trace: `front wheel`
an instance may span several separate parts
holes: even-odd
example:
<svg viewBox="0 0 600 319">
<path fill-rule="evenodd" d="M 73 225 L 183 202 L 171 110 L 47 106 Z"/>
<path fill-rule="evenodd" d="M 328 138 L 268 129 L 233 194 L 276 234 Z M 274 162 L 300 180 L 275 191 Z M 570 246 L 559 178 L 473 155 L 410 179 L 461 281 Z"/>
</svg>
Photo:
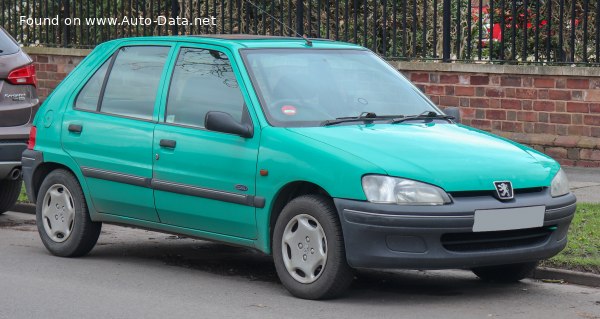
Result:
<svg viewBox="0 0 600 319">
<path fill-rule="evenodd" d="M 294 199 L 287 204 L 278 218 L 274 229 L 273 240 L 273 253 L 275 266 L 279 277 L 284 286 L 296 297 L 307 299 L 324 299 L 336 297 L 343 293 L 352 282 L 353 274 L 346 261 L 342 231 L 334 205 L 329 198 L 319 195 L 304 195 Z"/>
<path fill-rule="evenodd" d="M 527 277 L 537 266 L 539 262 L 529 262 L 527 263 L 520 263 L 503 265 L 493 266 L 480 267 L 472 269 L 473 273 L 483 280 L 486 281 L 499 282 L 504 283 L 517 282 Z"/>
<path fill-rule="evenodd" d="M 63 257 L 76 257 L 85 255 L 95 246 L 101 230 L 101 223 L 91 221 L 84 195 L 78 181 L 74 175 L 68 171 L 59 168 L 47 175 L 40 188 L 36 206 L 36 219 L 38 231 L 44 245 L 52 254 Z"/>
</svg>

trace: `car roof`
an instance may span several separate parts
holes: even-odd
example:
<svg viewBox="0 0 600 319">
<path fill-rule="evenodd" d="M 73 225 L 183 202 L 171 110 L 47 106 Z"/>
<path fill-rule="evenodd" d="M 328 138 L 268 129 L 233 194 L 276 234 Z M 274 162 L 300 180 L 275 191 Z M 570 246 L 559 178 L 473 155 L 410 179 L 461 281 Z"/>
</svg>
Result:
<svg viewBox="0 0 600 319">
<path fill-rule="evenodd" d="M 228 47 L 232 49 L 251 48 L 305 48 L 309 47 L 322 48 L 349 49 L 365 49 L 359 45 L 326 39 L 308 39 L 297 37 L 260 35 L 238 34 L 213 34 L 209 35 L 191 35 L 169 36 L 136 37 L 132 38 L 123 38 L 110 41 L 111 42 L 148 41 L 154 41 L 161 42 L 165 41 L 174 42 L 181 42 L 202 43 L 211 44 Z"/>
</svg>

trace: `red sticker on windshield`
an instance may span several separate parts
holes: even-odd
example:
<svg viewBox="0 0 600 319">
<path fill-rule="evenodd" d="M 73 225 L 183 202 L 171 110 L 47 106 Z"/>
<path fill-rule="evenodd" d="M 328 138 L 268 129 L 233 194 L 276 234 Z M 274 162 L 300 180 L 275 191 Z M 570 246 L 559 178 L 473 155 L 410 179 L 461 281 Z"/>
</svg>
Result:
<svg viewBox="0 0 600 319">
<path fill-rule="evenodd" d="M 281 107 L 281 110 L 284 115 L 292 116 L 296 114 L 296 108 L 293 106 L 290 105 L 286 105 Z"/>
</svg>

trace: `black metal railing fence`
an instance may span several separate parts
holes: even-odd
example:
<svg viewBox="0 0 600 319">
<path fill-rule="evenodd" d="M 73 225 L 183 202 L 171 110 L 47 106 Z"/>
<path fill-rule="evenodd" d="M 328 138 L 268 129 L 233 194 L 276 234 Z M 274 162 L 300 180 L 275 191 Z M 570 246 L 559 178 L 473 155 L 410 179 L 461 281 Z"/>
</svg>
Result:
<svg viewBox="0 0 600 319">
<path fill-rule="evenodd" d="M 116 38 L 133 36 L 238 33 L 291 36 L 304 35 L 317 38 L 326 38 L 360 44 L 390 59 L 458 61 L 597 65 L 600 61 L 600 7 L 595 0 L 343 0 L 127 0 L 2 0 L 0 7 L 0 24 L 24 46 L 37 46 L 91 48 L 101 42 Z"/>
</svg>

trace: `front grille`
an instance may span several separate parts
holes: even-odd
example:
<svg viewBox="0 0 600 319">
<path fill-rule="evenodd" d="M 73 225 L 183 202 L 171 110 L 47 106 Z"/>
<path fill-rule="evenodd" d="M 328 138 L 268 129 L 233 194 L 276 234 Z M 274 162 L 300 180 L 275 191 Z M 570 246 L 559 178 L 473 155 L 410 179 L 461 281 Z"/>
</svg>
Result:
<svg viewBox="0 0 600 319">
<path fill-rule="evenodd" d="M 451 233 L 442 235 L 441 242 L 444 248 L 450 251 L 461 252 L 467 252 L 484 251 L 504 249 L 517 248 L 536 245 L 543 243 L 548 239 L 553 231 L 553 227 L 542 227 L 538 228 L 515 230 L 487 232 Z"/>
<path fill-rule="evenodd" d="M 495 196 L 495 191 L 491 190 L 485 190 L 483 191 L 465 191 L 449 192 L 450 196 L 457 198 L 464 197 L 468 197 L 491 196 Z M 515 195 L 531 193 L 542 192 L 546 187 L 533 187 L 531 188 L 526 188 L 514 189 L 514 193 Z"/>
</svg>

